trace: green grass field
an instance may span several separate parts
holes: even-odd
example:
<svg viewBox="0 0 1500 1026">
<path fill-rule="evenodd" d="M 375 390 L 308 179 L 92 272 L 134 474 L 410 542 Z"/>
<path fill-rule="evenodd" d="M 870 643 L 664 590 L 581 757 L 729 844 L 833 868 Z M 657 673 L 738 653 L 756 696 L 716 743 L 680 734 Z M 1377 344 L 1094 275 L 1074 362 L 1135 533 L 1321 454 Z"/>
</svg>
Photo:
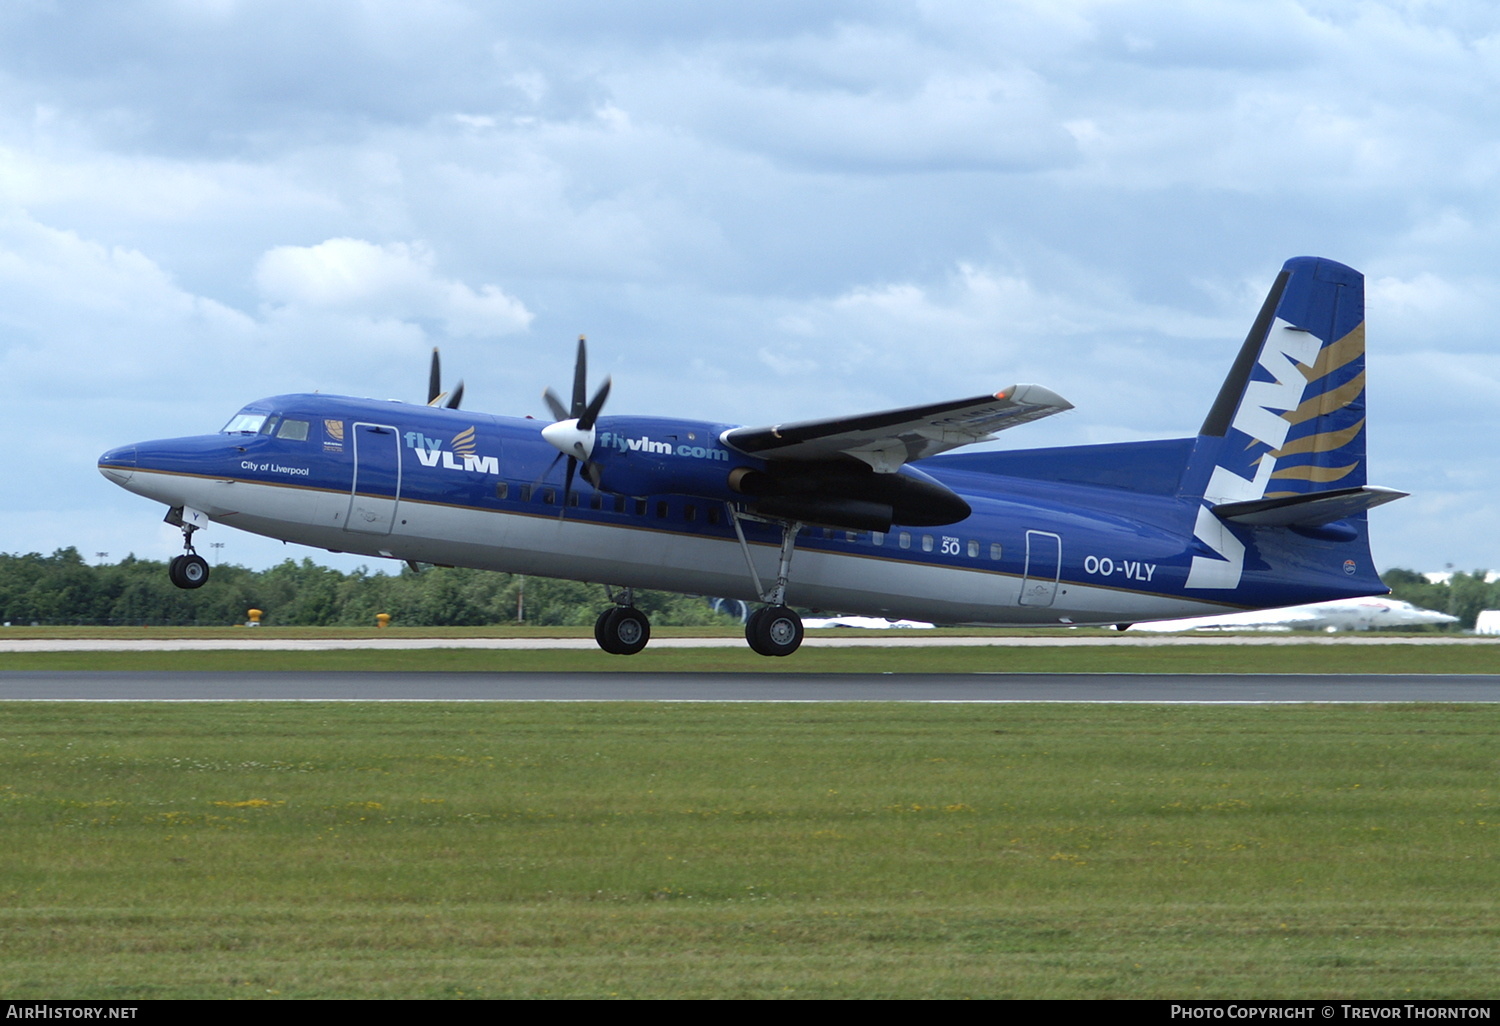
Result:
<svg viewBox="0 0 1500 1026">
<path fill-rule="evenodd" d="M 1343 645 L 1307 644 L 1264 646 L 1079 646 L 1075 647 L 821 648 L 807 646 L 787 658 L 764 658 L 741 646 L 689 649 L 650 648 L 632 657 L 612 656 L 599 651 L 432 649 L 315 651 L 64 652 L 0 653 L 0 671 L 70 670 L 153 671 L 344 671 L 547 672 L 964 673 L 1417 673 L 1484 674 L 1500 672 L 1500 646 L 1464 644 L 1444 645 Z"/>
<path fill-rule="evenodd" d="M 0 704 L 0 992 L 9 998 L 272 997 L 1491 997 L 1500 971 L 1500 761 L 1495 746 L 1500 710 L 1483 705 L 1219 707 L 607 704 L 125 705 Z"/>
</svg>

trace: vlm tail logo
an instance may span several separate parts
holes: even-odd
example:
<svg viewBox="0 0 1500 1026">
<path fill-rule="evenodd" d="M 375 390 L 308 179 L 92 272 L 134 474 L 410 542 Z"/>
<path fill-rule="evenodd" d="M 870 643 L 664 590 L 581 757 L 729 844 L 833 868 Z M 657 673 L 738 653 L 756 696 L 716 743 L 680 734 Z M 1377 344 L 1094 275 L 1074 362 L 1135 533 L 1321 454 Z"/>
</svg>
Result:
<svg viewBox="0 0 1500 1026">
<path fill-rule="evenodd" d="M 1277 308 L 1309 327 L 1276 317 L 1262 342 L 1256 363 L 1247 370 L 1233 420 L 1212 427 L 1217 411 L 1206 422 L 1204 435 L 1218 435 L 1217 455 L 1192 532 L 1214 556 L 1193 556 L 1187 588 L 1238 588 L 1245 566 L 1245 543 L 1214 510 L 1222 504 L 1312 496 L 1327 490 L 1354 489 L 1365 484 L 1365 360 L 1364 279 L 1346 269 L 1299 266 Z"/>
<path fill-rule="evenodd" d="M 1314 365 L 1321 340 L 1277 318 L 1263 343 L 1257 365 L 1271 380 L 1248 380 L 1231 426 L 1251 440 L 1240 453 L 1226 445 L 1225 462 L 1246 463 L 1247 477 L 1221 464 L 1214 467 L 1203 498 L 1211 505 L 1262 498 L 1276 465 L 1275 451 L 1283 444 L 1290 425 L 1283 414 L 1300 406 L 1308 380 L 1299 367 Z M 1185 586 L 1191 588 L 1233 589 L 1239 586 L 1243 570 L 1245 546 L 1213 512 L 1209 504 L 1199 507 L 1194 534 L 1219 557 L 1194 556 Z"/>
<path fill-rule="evenodd" d="M 441 466 L 449 470 L 476 472 L 499 476 L 498 456 L 479 456 L 476 450 L 476 427 L 470 426 L 453 437 L 450 442 L 451 449 L 442 449 L 441 440 L 428 437 L 417 431 L 409 431 L 403 436 L 408 447 L 413 449 L 418 459 L 424 466 L 433 467 Z"/>
</svg>

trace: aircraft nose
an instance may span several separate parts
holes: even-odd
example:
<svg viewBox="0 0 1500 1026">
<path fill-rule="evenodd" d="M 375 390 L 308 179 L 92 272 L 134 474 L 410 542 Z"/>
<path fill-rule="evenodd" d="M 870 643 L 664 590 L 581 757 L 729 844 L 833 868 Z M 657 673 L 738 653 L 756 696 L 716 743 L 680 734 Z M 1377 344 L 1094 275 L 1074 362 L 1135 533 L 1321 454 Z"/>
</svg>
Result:
<svg viewBox="0 0 1500 1026">
<path fill-rule="evenodd" d="M 99 458 L 98 467 L 102 475 L 115 483 L 123 485 L 130 481 L 137 465 L 137 448 L 133 445 L 109 450 Z"/>
</svg>

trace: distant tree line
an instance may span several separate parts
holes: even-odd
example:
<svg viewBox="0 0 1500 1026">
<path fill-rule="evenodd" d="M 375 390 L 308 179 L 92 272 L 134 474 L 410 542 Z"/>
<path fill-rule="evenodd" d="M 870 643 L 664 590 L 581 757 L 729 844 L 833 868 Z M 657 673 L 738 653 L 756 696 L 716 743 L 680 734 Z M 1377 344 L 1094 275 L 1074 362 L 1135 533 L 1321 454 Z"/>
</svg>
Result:
<svg viewBox="0 0 1500 1026">
<path fill-rule="evenodd" d="M 600 586 L 469 569 L 430 567 L 391 574 L 360 569 L 348 574 L 304 560 L 289 560 L 262 572 L 234 565 L 213 566 L 210 583 L 197 590 L 180 590 L 169 582 L 164 562 L 129 557 L 114 564 L 88 565 L 76 548 L 68 547 L 50 554 L 0 554 L 0 622 L 15 625 L 228 625 L 246 622 L 248 609 L 263 610 L 262 624 L 288 626 L 375 625 L 377 613 L 388 613 L 394 626 L 473 626 L 524 623 L 590 626 L 606 601 Z M 732 622 L 711 610 L 704 599 L 667 593 L 636 591 L 635 602 L 658 625 L 706 625 Z"/>
<path fill-rule="evenodd" d="M 129 557 L 114 564 L 88 565 L 76 548 L 68 547 L 50 554 L 0 554 L 0 621 L 18 625 L 226 625 L 245 622 L 249 608 L 262 610 L 265 625 L 298 626 L 374 625 L 377 613 L 389 613 L 395 626 L 471 626 L 525 624 L 590 626 L 606 600 L 597 585 L 458 568 L 425 567 L 419 573 L 405 567 L 396 575 L 362 569 L 347 574 L 310 561 L 287 561 L 261 572 L 234 565 L 215 566 L 208 586 L 187 592 L 169 583 L 164 562 Z M 1394 568 L 1382 578 L 1397 598 L 1459 617 L 1460 623 L 1448 629 L 1472 629 L 1479 610 L 1500 608 L 1500 582 L 1487 585 L 1485 572 L 1456 573 L 1448 584 L 1434 584 L 1415 571 Z M 659 625 L 705 625 L 730 623 L 700 598 L 657 592 L 636 592 L 636 603 Z"/>
</svg>

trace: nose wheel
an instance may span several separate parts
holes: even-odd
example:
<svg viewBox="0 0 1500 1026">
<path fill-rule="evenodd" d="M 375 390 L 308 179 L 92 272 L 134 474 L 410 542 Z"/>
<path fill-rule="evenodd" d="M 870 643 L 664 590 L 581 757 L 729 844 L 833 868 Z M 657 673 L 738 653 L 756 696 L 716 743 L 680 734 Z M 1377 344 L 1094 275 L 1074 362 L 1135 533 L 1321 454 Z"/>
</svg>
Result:
<svg viewBox="0 0 1500 1026">
<path fill-rule="evenodd" d="M 168 573 L 171 583 L 178 588 L 189 590 L 200 588 L 208 581 L 210 574 L 209 566 L 206 560 L 195 552 L 191 539 L 193 533 L 199 527 L 182 521 L 179 507 L 169 511 L 167 522 L 176 522 L 182 529 L 185 552 L 173 558 L 168 564 Z"/>
<path fill-rule="evenodd" d="M 203 558 L 195 553 L 186 553 L 174 557 L 169 563 L 168 570 L 169 578 L 176 587 L 191 590 L 203 586 L 209 578 L 209 566 Z"/>
</svg>

